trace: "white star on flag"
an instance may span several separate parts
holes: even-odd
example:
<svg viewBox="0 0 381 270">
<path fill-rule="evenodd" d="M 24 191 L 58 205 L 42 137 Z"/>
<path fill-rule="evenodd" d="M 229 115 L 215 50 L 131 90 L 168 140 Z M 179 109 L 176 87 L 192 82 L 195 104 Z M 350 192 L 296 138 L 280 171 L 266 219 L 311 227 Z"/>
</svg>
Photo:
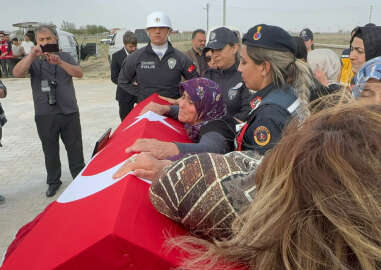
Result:
<svg viewBox="0 0 381 270">
<path fill-rule="evenodd" d="M 165 117 L 151 111 L 149 111 L 141 115 L 138 116 L 136 121 L 131 124 L 127 127 L 123 129 L 123 131 L 126 130 L 137 123 L 144 119 L 146 119 L 149 121 L 153 122 L 157 121 L 176 131 L 177 133 L 181 133 L 171 125 L 164 121 L 167 117 Z"/>
</svg>

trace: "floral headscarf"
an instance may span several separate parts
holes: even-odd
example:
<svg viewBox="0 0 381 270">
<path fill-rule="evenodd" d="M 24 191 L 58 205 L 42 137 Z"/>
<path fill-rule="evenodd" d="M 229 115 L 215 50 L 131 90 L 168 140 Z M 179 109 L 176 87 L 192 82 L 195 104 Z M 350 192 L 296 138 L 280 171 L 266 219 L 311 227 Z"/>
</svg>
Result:
<svg viewBox="0 0 381 270">
<path fill-rule="evenodd" d="M 360 69 L 357 73 L 354 79 L 355 85 L 352 90 L 352 92 L 353 96 L 357 99 L 359 98 L 367 81 L 372 78 L 379 80 L 381 80 L 381 56 L 372 59 L 366 62 Z"/>
<path fill-rule="evenodd" d="M 179 88 L 181 96 L 185 90 L 194 104 L 196 108 L 197 114 L 197 119 L 202 121 L 200 123 L 192 125 L 186 124 L 185 127 L 187 131 L 189 137 L 194 141 L 198 141 L 201 127 L 211 120 L 217 119 L 223 117 L 226 113 L 226 106 L 223 100 L 222 94 L 220 88 L 215 82 L 205 78 L 196 78 L 180 83 Z"/>
</svg>

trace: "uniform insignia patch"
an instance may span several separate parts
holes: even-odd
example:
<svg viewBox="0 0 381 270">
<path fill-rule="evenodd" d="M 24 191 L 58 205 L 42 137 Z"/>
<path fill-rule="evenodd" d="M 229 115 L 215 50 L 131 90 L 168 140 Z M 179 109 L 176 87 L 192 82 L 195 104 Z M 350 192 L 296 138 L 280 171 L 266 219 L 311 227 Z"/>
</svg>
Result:
<svg viewBox="0 0 381 270">
<path fill-rule="evenodd" d="M 263 146 L 267 145 L 270 141 L 271 137 L 271 134 L 268 128 L 264 126 L 260 126 L 256 128 L 254 132 L 254 139 L 255 143 L 259 145 L 259 146 Z"/>
<path fill-rule="evenodd" d="M 261 31 L 262 26 L 258 26 L 257 31 L 253 36 L 254 41 L 255 40 L 257 40 L 261 39 L 261 35 L 262 35 L 260 31 Z"/>
<path fill-rule="evenodd" d="M 155 69 L 155 61 L 142 61 L 140 64 L 140 68 L 143 69 Z"/>
<path fill-rule="evenodd" d="M 260 104 L 262 100 L 262 97 L 258 97 L 260 96 L 254 98 L 250 101 L 250 105 L 251 109 L 256 109 Z"/>
<path fill-rule="evenodd" d="M 195 65 L 193 64 L 191 64 L 188 69 L 188 71 L 187 69 L 188 73 L 192 73 L 195 69 Z"/>
<path fill-rule="evenodd" d="M 168 61 L 168 65 L 170 69 L 174 69 L 174 68 L 176 65 L 176 59 L 174 58 L 169 58 Z"/>
</svg>

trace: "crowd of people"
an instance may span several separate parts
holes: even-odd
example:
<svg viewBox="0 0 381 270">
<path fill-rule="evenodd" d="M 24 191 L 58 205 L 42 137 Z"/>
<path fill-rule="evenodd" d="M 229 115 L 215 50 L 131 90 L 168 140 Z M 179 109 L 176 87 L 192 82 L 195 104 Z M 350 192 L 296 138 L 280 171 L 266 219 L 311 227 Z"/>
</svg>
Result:
<svg viewBox="0 0 381 270">
<path fill-rule="evenodd" d="M 313 33 L 310 29 L 303 29 L 298 37 L 293 37 L 281 27 L 264 24 L 255 25 L 241 38 L 236 32 L 226 27 L 219 27 L 210 32 L 208 41 L 204 30 L 198 29 L 193 32 L 191 49 L 185 53 L 174 48 L 169 39 L 172 26 L 170 18 L 164 12 L 154 12 L 147 16 L 146 27 L 150 40 L 147 46 L 136 50 L 137 40 L 132 32 L 126 32 L 123 38 L 125 46 L 111 57 L 111 80 L 117 85 L 116 98 L 119 104 L 119 113 L 121 122 L 136 104 L 156 92 L 170 105 L 148 104 L 142 112 L 150 111 L 176 119 L 184 124 L 191 143 L 163 142 L 153 139 L 139 139 L 125 152 L 143 152 L 128 160 L 113 176 L 116 180 L 133 170 L 138 177 L 151 179 L 150 197 L 153 205 L 161 213 L 182 224 L 199 237 L 177 237 L 169 241 L 190 253 L 180 269 L 379 269 L 381 265 L 381 192 L 379 183 L 381 176 L 381 27 L 373 25 L 357 27 L 352 31 L 349 53 L 343 52 L 341 59 L 330 49 L 315 49 Z M 13 75 L 18 78 L 30 74 L 35 110 L 35 119 L 45 158 L 48 189 L 45 196 L 54 196 L 61 185 L 61 169 L 59 157 L 59 136 L 63 141 L 68 153 L 70 171 L 74 178 L 84 166 L 80 120 L 72 77 L 82 77 L 82 70 L 66 52 L 43 53 L 40 46 L 58 42 L 55 30 L 43 25 L 35 30 L 36 45 L 29 48 L 14 41 L 14 55 L 25 56 L 14 66 Z M 3 89 L 0 97 L 6 97 Z"/>
<path fill-rule="evenodd" d="M 32 40 L 34 40 L 34 35 L 30 32 L 25 34 L 24 39 L 22 42 L 14 35 L 6 32 L 0 32 L 0 77 L 6 78 L 13 77 L 13 69 L 16 64 L 25 56 L 30 53 L 31 49 L 36 45 Z"/>
</svg>

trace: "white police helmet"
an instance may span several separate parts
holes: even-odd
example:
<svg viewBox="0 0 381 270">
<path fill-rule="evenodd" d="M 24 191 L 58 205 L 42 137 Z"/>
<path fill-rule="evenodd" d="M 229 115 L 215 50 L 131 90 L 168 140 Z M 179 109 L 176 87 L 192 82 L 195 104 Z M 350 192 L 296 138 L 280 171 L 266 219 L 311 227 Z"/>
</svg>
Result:
<svg viewBox="0 0 381 270">
<path fill-rule="evenodd" d="M 171 29 L 172 29 L 172 25 L 168 15 L 167 15 L 163 12 L 159 11 L 155 11 L 148 15 L 147 18 L 146 28 L 157 27 L 167 27 Z"/>
</svg>

